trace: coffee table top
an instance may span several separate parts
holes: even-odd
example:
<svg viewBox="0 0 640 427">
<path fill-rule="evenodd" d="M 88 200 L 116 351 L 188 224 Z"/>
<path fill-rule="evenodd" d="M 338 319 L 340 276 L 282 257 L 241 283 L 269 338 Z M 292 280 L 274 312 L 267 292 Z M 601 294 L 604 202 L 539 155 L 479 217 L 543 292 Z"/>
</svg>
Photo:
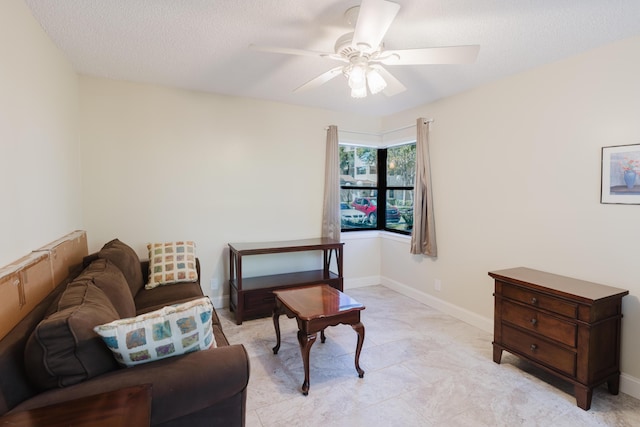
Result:
<svg viewBox="0 0 640 427">
<path fill-rule="evenodd" d="M 312 286 L 307 287 L 273 291 L 279 301 L 295 314 L 299 319 L 308 320 L 316 318 L 329 317 L 352 311 L 360 311 L 366 307 L 354 299 L 327 284 L 322 285 Z"/>
</svg>

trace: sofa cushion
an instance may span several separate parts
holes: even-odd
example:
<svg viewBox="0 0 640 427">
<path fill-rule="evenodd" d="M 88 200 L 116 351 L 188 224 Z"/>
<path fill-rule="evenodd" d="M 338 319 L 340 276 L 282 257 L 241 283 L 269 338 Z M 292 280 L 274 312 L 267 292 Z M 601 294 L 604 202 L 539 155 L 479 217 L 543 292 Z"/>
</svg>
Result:
<svg viewBox="0 0 640 427">
<path fill-rule="evenodd" d="M 102 249 L 98 253 L 98 258 L 107 259 L 114 263 L 122 272 L 128 283 L 132 296 L 135 296 L 140 289 L 144 286 L 144 278 L 141 269 L 140 259 L 134 250 L 129 246 L 117 239 L 114 239 L 104 245 Z"/>
<path fill-rule="evenodd" d="M 25 368 L 30 379 L 38 388 L 45 389 L 68 386 L 119 368 L 109 351 L 93 330 L 94 326 L 118 319 L 118 314 L 105 293 L 93 284 L 85 282 L 74 282 L 69 284 L 57 304 L 58 310 L 40 322 L 30 336 L 25 347 Z"/>
<path fill-rule="evenodd" d="M 137 314 L 141 314 L 161 308 L 167 305 L 172 305 L 203 297 L 204 295 L 199 283 L 195 282 L 191 283 L 182 283 L 170 286 L 162 286 L 149 290 L 144 288 L 140 290 L 134 299 Z"/>
<path fill-rule="evenodd" d="M 159 310 L 131 318 L 117 320 L 106 324 L 95 326 L 94 331 L 103 337 L 105 343 L 109 348 L 118 362 L 128 367 L 143 363 L 196 351 L 210 348 L 216 345 L 213 333 L 212 322 L 213 307 L 209 298 L 204 297 L 185 303 L 165 307 Z"/>
<path fill-rule="evenodd" d="M 152 289 L 158 286 L 183 282 L 193 282 L 198 280 L 198 274 L 196 268 L 195 243 L 191 241 L 180 241 L 178 242 L 152 243 L 147 245 L 149 252 L 149 275 L 146 289 Z"/>
<path fill-rule="evenodd" d="M 88 280 L 103 291 L 110 300 L 116 310 L 121 318 L 131 317 L 136 315 L 136 307 L 127 282 L 122 272 L 117 266 L 107 259 L 96 259 L 86 268 L 82 272 L 74 281 L 81 281 Z"/>
</svg>

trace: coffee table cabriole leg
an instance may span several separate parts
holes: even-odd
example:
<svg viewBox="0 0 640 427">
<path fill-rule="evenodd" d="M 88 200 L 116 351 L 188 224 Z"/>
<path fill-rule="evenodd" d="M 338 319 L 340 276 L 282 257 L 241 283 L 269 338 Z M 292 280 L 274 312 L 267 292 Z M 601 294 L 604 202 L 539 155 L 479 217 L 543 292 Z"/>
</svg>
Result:
<svg viewBox="0 0 640 427">
<path fill-rule="evenodd" d="M 305 378 L 302 387 L 302 392 L 304 396 L 308 395 L 309 388 L 310 384 L 309 379 L 309 360 L 310 350 L 317 337 L 317 333 L 307 335 L 306 333 L 299 329 L 298 334 L 298 339 L 302 355 L 305 374 Z"/>
<path fill-rule="evenodd" d="M 281 314 L 281 308 L 277 302 L 276 301 L 276 305 L 274 309 L 272 317 L 275 330 L 276 334 L 277 340 L 276 346 L 272 349 L 274 354 L 278 353 L 280 347 L 281 339 L 279 324 L 279 318 Z"/>
<path fill-rule="evenodd" d="M 353 329 L 357 332 L 358 337 L 357 342 L 357 346 L 355 356 L 355 367 L 359 375 L 359 378 L 363 378 L 365 371 L 361 369 L 359 363 L 359 359 L 364 340 L 365 336 L 365 330 L 364 326 L 360 321 L 356 324 L 351 325 Z"/>
</svg>

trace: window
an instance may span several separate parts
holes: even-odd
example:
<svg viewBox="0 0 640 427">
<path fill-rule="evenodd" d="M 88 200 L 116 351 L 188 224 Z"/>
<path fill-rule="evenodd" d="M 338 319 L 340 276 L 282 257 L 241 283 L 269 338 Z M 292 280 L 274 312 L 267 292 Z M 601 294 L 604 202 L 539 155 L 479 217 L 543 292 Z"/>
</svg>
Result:
<svg viewBox="0 0 640 427">
<path fill-rule="evenodd" d="M 387 222 L 386 228 L 407 233 L 411 232 L 413 225 L 413 220 L 415 169 L 416 147 L 415 143 L 391 147 L 387 149 L 386 188 L 386 200 L 388 204 L 397 208 L 401 220 L 397 221 Z"/>
<path fill-rule="evenodd" d="M 415 175 L 415 142 L 387 148 L 378 148 L 347 145 L 339 145 L 341 174 L 340 181 L 341 193 L 341 226 L 343 231 L 381 229 L 410 235 L 413 224 L 413 195 Z M 377 206 L 385 206 L 385 214 L 380 217 Z"/>
</svg>

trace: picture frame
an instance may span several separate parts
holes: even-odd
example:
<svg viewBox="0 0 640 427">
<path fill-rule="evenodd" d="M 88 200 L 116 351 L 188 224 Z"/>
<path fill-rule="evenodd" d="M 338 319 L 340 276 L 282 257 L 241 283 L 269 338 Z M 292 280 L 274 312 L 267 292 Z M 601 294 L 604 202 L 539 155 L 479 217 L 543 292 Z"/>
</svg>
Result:
<svg viewBox="0 0 640 427">
<path fill-rule="evenodd" d="M 601 170 L 601 204 L 640 204 L 640 144 L 625 145 L 602 147 Z"/>
</svg>

